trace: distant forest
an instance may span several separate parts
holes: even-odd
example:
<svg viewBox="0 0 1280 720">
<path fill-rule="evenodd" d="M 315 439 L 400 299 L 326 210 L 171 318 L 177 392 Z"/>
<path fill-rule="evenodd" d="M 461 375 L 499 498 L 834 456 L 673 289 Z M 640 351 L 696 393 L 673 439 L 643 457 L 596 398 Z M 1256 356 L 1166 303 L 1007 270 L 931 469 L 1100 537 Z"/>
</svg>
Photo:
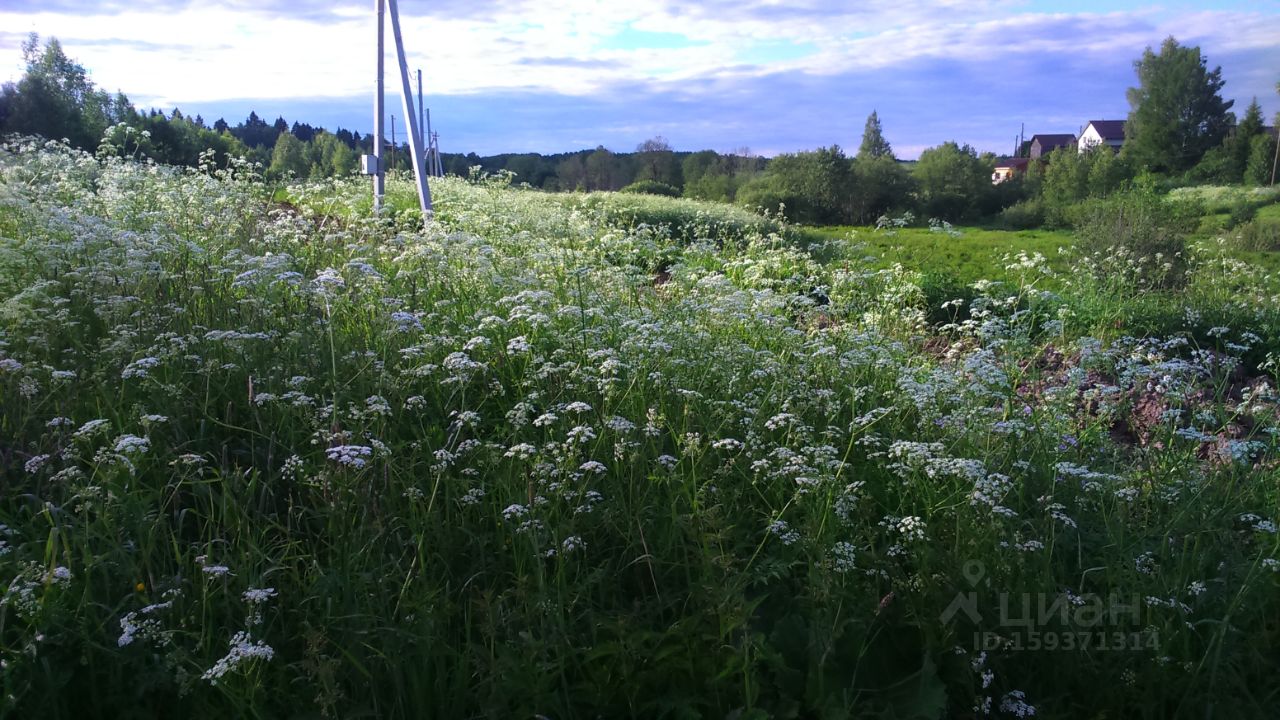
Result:
<svg viewBox="0 0 1280 720">
<path fill-rule="evenodd" d="M 851 158 L 837 145 L 765 159 L 748 150 L 677 152 L 660 136 L 643 141 L 631 152 L 615 152 L 602 147 L 558 154 L 521 153 L 492 155 L 442 153 L 444 172 L 460 176 L 509 173 L 515 183 L 546 191 L 612 191 L 639 192 L 727 202 L 784 213 L 788 220 L 814 224 L 869 224 L 907 213 L 950 221 L 997 221 L 1012 228 L 1068 225 L 1083 203 L 1135 188 L 1162 189 L 1191 184 L 1274 185 L 1279 152 L 1274 128 L 1267 128 L 1256 98 L 1239 120 L 1222 97 L 1221 68 L 1210 71 L 1198 47 L 1182 46 L 1169 37 L 1157 52 L 1148 47 L 1137 65 L 1139 87 L 1129 89 L 1130 110 L 1123 147 L 1118 154 L 1105 147 L 1079 152 L 1072 142 L 1028 163 L 1025 171 L 1003 182 L 992 182 L 997 156 L 949 140 L 923 151 L 916 163 L 899 162 L 885 136 L 876 111 L 867 116 L 858 150 Z M 206 156 L 221 166 L 234 156 L 256 161 L 270 179 L 337 177 L 356 172 L 361 154 L 372 153 L 374 137 L 342 128 L 332 131 L 280 117 L 270 122 L 253 112 L 237 125 L 174 111 L 137 110 L 123 93 L 110 94 L 94 86 L 84 68 L 67 56 L 55 38 L 42 45 L 34 34 L 23 44 L 26 74 L 0 91 L 0 133 L 34 134 L 66 141 L 86 151 L 198 167 Z M 409 171 L 411 163 L 407 143 L 384 140 L 384 158 L 391 170 Z"/>
<path fill-rule="evenodd" d="M 220 163 L 230 154 L 258 162 L 272 175 L 311 178 L 345 175 L 357 170 L 359 155 L 373 152 L 373 135 L 342 128 L 332 131 L 280 117 L 271 122 L 254 112 L 233 126 L 224 117 L 209 121 L 200 115 L 189 115 L 176 108 L 167 114 L 156 109 L 138 110 L 123 93 L 109 94 L 93 86 L 84 68 L 68 57 L 57 40 L 52 38 L 42 47 L 34 34 L 22 46 L 28 71 L 18 83 L 7 85 L 0 95 L 0 130 L 66 139 L 79 148 L 95 152 L 104 144 L 122 154 L 150 158 L 162 163 L 195 166 L 203 150 L 213 149 Z M 714 151 L 674 152 L 663 138 L 654 138 L 639 145 L 635 152 L 613 152 L 603 147 L 550 155 L 527 153 L 480 156 L 474 153 L 441 153 L 445 173 L 468 176 L 474 167 L 485 173 L 511 172 L 519 183 L 546 190 L 618 190 L 638 182 L 646 182 L 651 189 L 679 195 L 688 187 L 707 199 L 732 200 L 738 181 L 763 168 L 765 162 L 745 149 L 725 156 Z M 384 160 L 391 170 L 411 170 L 408 140 L 401 134 L 396 145 L 384 137 Z"/>
</svg>

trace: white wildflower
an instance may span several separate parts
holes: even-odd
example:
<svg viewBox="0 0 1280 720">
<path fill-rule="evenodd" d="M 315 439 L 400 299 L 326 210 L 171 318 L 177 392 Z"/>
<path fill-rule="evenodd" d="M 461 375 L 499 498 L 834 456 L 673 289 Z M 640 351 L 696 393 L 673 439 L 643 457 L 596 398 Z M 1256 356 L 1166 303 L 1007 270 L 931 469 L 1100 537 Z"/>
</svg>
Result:
<svg viewBox="0 0 1280 720">
<path fill-rule="evenodd" d="M 29 474 L 35 474 L 44 466 L 51 457 L 49 454 L 40 454 L 29 459 L 24 465 L 24 470 Z"/>
<path fill-rule="evenodd" d="M 372 456 L 372 448 L 367 446 L 347 445 L 326 448 L 326 456 L 329 460 L 348 467 L 363 468 L 368 464 L 367 458 Z"/>
<path fill-rule="evenodd" d="M 148 439 L 132 435 L 121 435 L 116 441 L 114 448 L 115 453 L 128 454 L 141 454 L 147 452 L 150 447 L 150 443 Z"/>
<path fill-rule="evenodd" d="M 254 660 L 270 661 L 274 656 L 274 649 L 260 641 L 253 642 L 247 631 L 239 631 L 231 640 L 228 654 L 216 662 L 214 666 L 201 675 L 202 679 L 208 680 L 212 684 L 216 685 L 218 680 L 244 663 Z"/>
</svg>

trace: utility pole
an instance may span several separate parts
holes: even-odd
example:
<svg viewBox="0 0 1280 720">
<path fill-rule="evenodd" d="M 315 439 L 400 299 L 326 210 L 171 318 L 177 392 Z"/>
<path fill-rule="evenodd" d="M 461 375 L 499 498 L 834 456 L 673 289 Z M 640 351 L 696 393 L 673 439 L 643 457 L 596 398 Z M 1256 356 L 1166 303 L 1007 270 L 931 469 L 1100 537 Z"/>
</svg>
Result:
<svg viewBox="0 0 1280 720">
<path fill-rule="evenodd" d="M 395 128 L 395 119 L 393 113 L 390 117 L 390 129 L 391 139 L 390 150 L 389 167 L 394 171 L 396 164 L 395 157 L 397 148 L 397 144 Z"/>
<path fill-rule="evenodd" d="M 1270 185 L 1274 186 L 1276 181 L 1277 167 L 1277 163 L 1280 162 L 1280 113 L 1275 120 L 1276 126 L 1276 132 L 1275 143 L 1276 149 L 1273 158 L 1273 166 L 1271 174 Z"/>
<path fill-rule="evenodd" d="M 417 71 L 418 97 L 418 116 L 419 120 L 418 124 L 420 133 L 425 132 L 423 131 L 424 125 L 423 119 L 424 113 L 422 72 L 420 68 Z M 420 136 L 419 143 L 425 146 L 426 140 L 426 136 Z"/>
<path fill-rule="evenodd" d="M 432 200 L 426 178 L 423 154 L 424 150 L 419 142 L 420 134 L 415 116 L 412 111 L 412 93 L 399 20 L 397 0 L 388 0 L 393 34 L 395 42 L 402 86 L 402 103 L 405 117 L 407 121 L 411 155 L 418 194 L 424 221 L 432 215 Z"/>
<path fill-rule="evenodd" d="M 375 0 L 377 43 L 376 78 L 374 106 L 374 141 L 373 154 L 361 156 L 361 169 L 363 173 L 373 176 L 373 205 L 375 216 L 381 212 L 385 191 L 385 164 L 383 160 L 384 80 L 385 31 L 384 11 L 389 9 L 401 80 L 402 105 L 406 122 L 410 151 L 421 209 L 424 221 L 429 220 L 432 214 L 432 203 L 424 165 L 423 149 L 424 136 L 421 131 L 419 119 L 412 111 L 413 98 L 399 21 L 397 0 Z M 394 119 L 392 115 L 392 143 L 391 158 L 394 162 L 395 139 Z M 419 74 L 419 94 L 421 97 L 421 75 Z M 419 109 L 420 114 L 423 106 L 420 100 Z"/>
<path fill-rule="evenodd" d="M 427 151 L 428 167 L 428 174 L 434 176 L 442 176 L 442 172 L 438 171 L 439 158 L 436 135 L 431 128 L 430 113 L 429 108 L 426 113 L 426 129 L 428 140 Z"/>
<path fill-rule="evenodd" d="M 377 58 L 376 63 L 376 85 L 374 102 L 373 161 L 373 207 L 375 215 L 380 214 L 385 190 L 385 175 L 382 163 L 382 156 L 384 104 L 384 0 L 374 0 L 376 17 Z"/>
</svg>

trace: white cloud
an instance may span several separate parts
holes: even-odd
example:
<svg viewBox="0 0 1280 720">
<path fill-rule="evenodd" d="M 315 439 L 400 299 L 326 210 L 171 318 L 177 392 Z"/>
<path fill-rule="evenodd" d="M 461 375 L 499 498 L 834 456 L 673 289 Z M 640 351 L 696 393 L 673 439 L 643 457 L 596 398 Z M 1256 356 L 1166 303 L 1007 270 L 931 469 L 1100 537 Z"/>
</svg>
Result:
<svg viewBox="0 0 1280 720">
<path fill-rule="evenodd" d="M 404 3 L 402 22 L 411 68 L 423 67 L 429 95 L 461 95 L 517 89 L 583 97 L 625 87 L 682 88 L 697 80 L 716 80 L 695 86 L 730 92 L 734 81 L 788 71 L 816 77 L 884 71 L 909 63 L 942 59 L 965 63 L 989 63 L 993 58 L 1041 56 L 1076 62 L 1127 63 L 1168 34 L 1203 45 L 1213 64 L 1217 54 L 1246 54 L 1255 59 L 1237 75 L 1265 87 L 1265 68 L 1280 62 L 1280 15 L 1208 10 L 1180 15 L 1161 10 L 1055 14 L 1029 13 L 1018 0 L 868 0 L 856 3 L 827 0 L 732 0 L 621 2 L 612 0 L 443 0 Z M 123 90 L 139 104 L 166 106 L 244 98 L 287 99 L 368 95 L 373 71 L 371 2 L 341 5 L 275 0 L 233 0 L 217 8 L 208 4 L 86 5 L 78 12 L 70 0 L 50 5 L 28 0 L 26 12 L 19 1 L 0 13 L 0 25 L 11 33 L 3 40 L 16 55 L 16 32 L 34 31 L 61 39 L 69 54 L 89 68 L 99 86 Z M 697 44 L 673 49 L 619 48 L 609 40 L 628 28 L 641 33 L 678 33 Z M 771 62 L 747 62 L 761 42 L 802 49 Z M 998 76 L 979 79 L 996 86 L 1007 80 Z M 387 70 L 395 70 L 394 54 L 388 51 Z M 17 76 L 17 65 L 0 64 Z"/>
</svg>

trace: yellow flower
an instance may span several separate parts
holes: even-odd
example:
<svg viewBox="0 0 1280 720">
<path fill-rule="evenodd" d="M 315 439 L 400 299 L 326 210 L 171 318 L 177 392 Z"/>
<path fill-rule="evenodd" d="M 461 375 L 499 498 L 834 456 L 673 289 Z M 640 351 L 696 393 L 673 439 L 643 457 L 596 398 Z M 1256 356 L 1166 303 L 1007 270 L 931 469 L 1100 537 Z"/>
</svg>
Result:
<svg viewBox="0 0 1280 720">
<path fill-rule="evenodd" d="M 141 592 L 145 591 L 145 585 L 142 581 L 135 584 L 135 589 L 137 592 Z"/>
</svg>

